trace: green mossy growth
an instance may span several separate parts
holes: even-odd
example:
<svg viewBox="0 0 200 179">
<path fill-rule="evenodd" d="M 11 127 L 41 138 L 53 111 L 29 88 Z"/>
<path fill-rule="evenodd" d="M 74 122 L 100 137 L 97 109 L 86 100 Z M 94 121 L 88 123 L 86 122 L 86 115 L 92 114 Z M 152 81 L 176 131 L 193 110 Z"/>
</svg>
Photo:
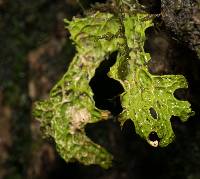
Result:
<svg viewBox="0 0 200 179">
<path fill-rule="evenodd" d="M 60 155 L 67 161 L 78 161 L 86 165 L 97 164 L 104 168 L 110 168 L 113 157 L 103 148 L 93 142 L 86 136 L 84 128 L 87 123 L 95 123 L 104 120 L 109 119 L 111 115 L 109 111 L 97 109 L 93 98 L 93 93 L 89 85 L 90 81 L 95 74 L 95 70 L 100 64 L 104 60 L 113 52 L 118 51 L 116 62 L 109 72 L 109 76 L 120 82 L 124 88 L 124 92 L 121 96 L 121 100 L 123 111 L 120 115 L 120 120 L 122 125 L 127 119 L 131 119 L 135 125 L 136 132 L 149 143 L 154 146 L 159 146 L 163 147 L 171 143 L 174 136 L 170 121 L 171 116 L 179 116 L 182 121 L 186 121 L 191 114 L 193 114 L 187 101 L 180 101 L 175 98 L 173 94 L 176 89 L 181 88 L 187 88 L 187 83 L 185 78 L 180 75 L 172 75 L 156 76 L 149 73 L 146 65 L 150 58 L 149 54 L 145 53 L 143 48 L 145 39 L 145 29 L 152 26 L 152 20 L 144 20 L 147 14 L 130 15 L 125 13 L 118 16 L 113 14 L 96 12 L 92 17 L 80 18 L 75 18 L 70 22 L 67 21 L 67 27 L 71 34 L 71 38 L 75 43 L 77 52 L 67 72 L 51 91 L 49 99 L 37 103 L 34 112 L 36 117 L 40 121 L 46 135 L 54 138 Z M 159 140 L 150 140 L 149 135 L 153 132 L 157 134 Z"/>
<path fill-rule="evenodd" d="M 166 146 L 173 141 L 174 135 L 171 125 L 170 118 L 173 116 L 178 116 L 183 122 L 187 120 L 193 113 L 190 107 L 190 103 L 186 101 L 181 101 L 175 98 L 173 93 L 176 89 L 183 88 L 188 88 L 187 83 L 185 77 L 181 75 L 165 75 L 161 76 L 157 75 L 151 75 L 148 71 L 147 63 L 150 59 L 149 54 L 144 52 L 143 48 L 145 39 L 145 29 L 151 26 L 151 21 L 141 21 L 144 19 L 144 15 L 138 15 L 130 17 L 127 15 L 124 20 L 125 32 L 126 37 L 128 46 L 130 50 L 129 53 L 129 60 L 124 59 L 119 56 L 115 65 L 111 69 L 110 73 L 110 77 L 120 81 L 123 87 L 125 92 L 121 96 L 122 106 L 124 109 L 120 116 L 120 120 L 123 124 L 127 119 L 131 119 L 134 123 L 136 131 L 136 133 L 146 140 L 151 145 L 157 147 L 158 145 L 162 147 Z M 127 61 L 127 69 L 123 69 L 126 71 L 129 71 L 125 79 L 121 80 L 121 78 L 119 74 L 119 70 L 123 60 Z M 151 133 L 157 133 L 157 139 L 153 140 L 149 138 Z M 151 113 L 152 109 L 156 118 Z"/>
</svg>

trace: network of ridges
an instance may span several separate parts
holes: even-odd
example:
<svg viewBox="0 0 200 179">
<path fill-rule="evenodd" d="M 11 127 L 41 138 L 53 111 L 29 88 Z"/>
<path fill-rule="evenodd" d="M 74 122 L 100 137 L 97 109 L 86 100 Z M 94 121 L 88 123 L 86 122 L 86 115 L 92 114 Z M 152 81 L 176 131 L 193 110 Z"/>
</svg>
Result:
<svg viewBox="0 0 200 179">
<path fill-rule="evenodd" d="M 38 120 L 40 120 L 44 133 L 54 139 L 60 154 L 66 161 L 78 161 L 86 165 L 97 164 L 104 168 L 110 168 L 113 156 L 103 148 L 89 139 L 85 133 L 85 125 L 88 123 L 95 123 L 109 118 L 110 112 L 97 109 L 93 98 L 93 93 L 89 85 L 90 80 L 94 77 L 95 71 L 103 60 L 113 52 L 118 52 L 118 56 L 115 64 L 111 69 L 109 75 L 113 78 L 121 83 L 125 91 L 121 96 L 121 102 L 124 109 L 120 116 L 120 120 L 123 124 L 126 120 L 131 118 L 135 125 L 136 131 L 139 135 L 148 141 L 152 145 L 156 145 L 149 138 L 150 133 L 156 132 L 159 138 L 159 146 L 165 146 L 171 142 L 174 135 L 171 126 L 170 119 L 172 115 L 179 116 L 184 122 L 192 113 L 189 102 L 185 101 L 179 101 L 174 97 L 173 92 L 179 88 L 187 88 L 187 83 L 184 77 L 180 75 L 154 76 L 148 72 L 146 64 L 149 59 L 149 54 L 145 53 L 143 49 L 145 37 L 145 29 L 152 25 L 152 20 L 145 20 L 146 14 L 139 14 L 132 16 L 127 15 L 122 19 L 112 14 L 98 12 L 90 17 L 82 18 L 74 18 L 71 22 L 67 21 L 67 27 L 71 34 L 71 38 L 75 44 L 77 52 L 69 67 L 68 71 L 52 90 L 48 99 L 37 103 L 34 112 Z M 152 109 L 154 112 L 154 117 L 151 113 Z M 125 74 L 122 79 L 120 74 Z"/>
<path fill-rule="evenodd" d="M 110 167 L 112 162 L 112 155 L 99 145 L 94 143 L 91 139 L 87 137 L 84 129 L 86 124 L 91 123 L 95 123 L 109 118 L 111 112 L 104 110 L 100 110 L 95 107 L 95 103 L 93 99 L 93 92 L 89 85 L 90 80 L 94 75 L 96 69 L 100 64 L 109 54 L 117 49 L 119 43 L 124 40 L 120 38 L 111 39 L 110 42 L 103 37 L 102 36 L 116 35 L 119 30 L 119 20 L 111 14 L 105 13 L 96 13 L 90 17 L 82 18 L 76 18 L 72 21 L 67 23 L 67 27 L 71 34 L 71 38 L 75 43 L 77 52 L 70 65 L 68 70 L 61 80 L 57 82 L 57 83 L 52 90 L 48 99 L 37 103 L 34 111 L 36 118 L 41 122 L 41 126 L 45 135 L 52 137 L 55 141 L 57 149 L 62 157 L 67 161 L 78 161 L 86 165 L 97 164 L 104 168 Z"/>
<path fill-rule="evenodd" d="M 188 88 L 187 82 L 184 76 L 180 75 L 164 75 L 160 76 L 153 75 L 148 72 L 147 63 L 150 59 L 150 55 L 144 52 L 145 30 L 152 23 L 149 21 L 141 21 L 144 19 L 143 15 L 139 15 L 132 17 L 126 16 L 124 21 L 125 31 L 126 36 L 130 50 L 129 56 L 131 57 L 127 61 L 127 67 L 128 73 L 125 79 L 121 79 L 118 72 L 123 59 L 119 58 L 115 64 L 111 69 L 110 73 L 110 77 L 120 81 L 123 87 L 125 92 L 121 96 L 121 101 L 123 109 L 124 109 L 120 116 L 120 120 L 122 124 L 128 119 L 130 119 L 134 122 L 136 133 L 146 140 L 151 145 L 155 147 L 159 146 L 164 147 L 171 143 L 173 141 L 174 135 L 171 124 L 170 120 L 172 116 L 178 116 L 183 122 L 187 120 L 190 116 L 194 114 L 190 107 L 190 103 L 186 101 L 181 101 L 175 98 L 174 95 L 175 90 L 181 88 Z"/>
</svg>

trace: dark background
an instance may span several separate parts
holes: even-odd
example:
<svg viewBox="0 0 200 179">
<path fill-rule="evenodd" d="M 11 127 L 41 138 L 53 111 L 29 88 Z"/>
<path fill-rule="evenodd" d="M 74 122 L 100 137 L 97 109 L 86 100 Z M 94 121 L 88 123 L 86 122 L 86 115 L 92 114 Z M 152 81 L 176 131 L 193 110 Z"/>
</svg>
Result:
<svg viewBox="0 0 200 179">
<path fill-rule="evenodd" d="M 181 100 L 189 100 L 196 115 L 190 118 L 188 122 L 182 124 L 178 118 L 172 117 L 172 125 L 176 135 L 176 140 L 166 148 L 152 148 L 148 144 L 135 134 L 133 122 L 127 121 L 123 129 L 121 130 L 118 122 L 112 121 L 104 122 L 93 125 L 88 125 L 86 129 L 87 135 L 110 151 L 115 156 L 113 167 L 108 170 L 104 170 L 96 166 L 84 166 L 77 163 L 67 163 L 57 154 L 54 142 L 49 139 L 42 139 L 42 134 L 40 133 L 39 124 L 32 115 L 32 108 L 35 101 L 47 98 L 50 90 L 66 71 L 68 65 L 73 57 L 75 50 L 69 38 L 69 33 L 65 30 L 63 20 L 64 18 L 71 19 L 74 15 L 83 16 L 83 12 L 82 6 L 86 9 L 97 1 L 87 0 L 83 1 L 81 5 L 74 0 L 39 0 L 35 1 L 31 0 L 0 0 L 0 179 L 45 179 L 66 178 L 75 179 L 82 178 L 86 179 L 90 178 L 99 179 L 148 179 L 200 179 L 200 125 L 199 114 L 200 90 L 199 86 L 200 82 L 200 62 L 195 53 L 187 43 L 183 43 L 170 29 L 170 25 L 160 17 L 156 18 L 155 23 L 155 27 L 149 28 L 146 32 L 147 40 L 145 43 L 145 50 L 151 54 L 151 60 L 149 64 L 149 69 L 152 74 L 181 74 L 185 75 L 189 83 L 189 90 L 177 90 L 175 96 Z M 140 3 L 145 5 L 147 11 L 153 14 L 157 14 L 162 13 L 160 1 L 156 0 L 147 1 L 141 0 Z M 107 86 L 108 90 L 113 86 Z"/>
</svg>

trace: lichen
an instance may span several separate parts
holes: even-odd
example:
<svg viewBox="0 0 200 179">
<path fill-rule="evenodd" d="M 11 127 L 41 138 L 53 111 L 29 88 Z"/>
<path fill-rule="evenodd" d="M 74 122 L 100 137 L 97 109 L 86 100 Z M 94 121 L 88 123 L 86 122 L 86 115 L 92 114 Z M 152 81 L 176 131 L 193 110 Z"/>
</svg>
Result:
<svg viewBox="0 0 200 179">
<path fill-rule="evenodd" d="M 95 74 L 95 70 L 100 64 L 104 60 L 113 52 L 118 52 L 116 62 L 110 69 L 109 76 L 119 81 L 124 88 L 124 92 L 121 96 L 121 101 L 123 110 L 119 117 L 122 125 L 127 119 L 131 119 L 134 123 L 136 132 L 151 145 L 157 147 L 158 145 L 163 147 L 172 142 L 174 135 L 170 121 L 171 116 L 179 116 L 182 121 L 186 121 L 191 114 L 190 104 L 186 101 L 180 101 L 175 98 L 173 94 L 176 89 L 181 88 L 187 88 L 187 83 L 185 78 L 181 75 L 168 75 L 160 76 L 152 75 L 148 72 L 147 63 L 150 58 L 149 54 L 144 52 L 145 29 L 152 26 L 152 19 L 146 18 L 147 14 L 140 14 L 130 15 L 126 13 L 115 15 L 117 14 L 103 13 L 98 12 L 90 17 L 82 18 L 74 18 L 71 22 L 67 21 L 67 27 L 71 34 L 71 38 L 75 43 L 77 52 L 66 73 L 63 77 L 55 86 L 52 90 L 48 99 L 42 102 L 37 103 L 35 109 L 35 115 L 40 122 L 45 134 L 54 138 L 60 155 L 67 161 L 79 161 L 86 165 L 97 164 L 104 168 L 110 168 L 113 156 L 103 148 L 93 142 L 86 136 L 84 128 L 87 123 L 94 123 L 108 119 L 112 114 L 108 111 L 99 109 L 95 107 L 92 90 L 89 85 L 90 81 Z M 159 140 L 152 140 L 148 137 L 152 132 L 158 134 Z"/>
<path fill-rule="evenodd" d="M 93 164 L 99 164 L 102 168 L 107 168 L 111 165 L 112 157 L 106 150 L 93 142 L 86 136 L 84 128 L 87 123 L 94 123 L 99 121 L 108 119 L 111 114 L 109 111 L 104 110 L 100 110 L 95 107 L 95 103 L 93 99 L 93 94 L 89 84 L 90 80 L 94 76 L 95 70 L 109 53 L 116 50 L 118 46 L 118 42 L 122 39 L 108 41 L 104 39 L 98 40 L 102 35 L 109 33 L 116 34 L 119 30 L 118 21 L 119 20 L 110 14 L 97 13 L 92 16 L 87 18 L 81 19 L 76 18 L 73 21 L 69 23 L 68 27 L 71 33 L 71 37 L 76 44 L 77 53 L 70 65 L 67 73 L 63 77 L 55 86 L 51 91 L 49 99 L 37 103 L 34 112 L 37 119 L 41 121 L 41 125 L 46 135 L 53 137 L 56 143 L 58 151 L 59 151 L 61 156 L 67 161 L 73 161 L 78 160 L 86 165 Z M 112 24 L 112 28 L 110 30 L 110 24 Z"/>
<path fill-rule="evenodd" d="M 186 101 L 181 101 L 175 98 L 173 93 L 176 89 L 188 87 L 187 82 L 184 76 L 180 75 L 153 75 L 148 72 L 147 64 L 150 59 L 149 54 L 144 52 L 145 30 L 147 28 L 152 24 L 150 20 L 142 21 L 144 19 L 144 15 L 139 14 L 135 16 L 126 16 L 124 20 L 125 32 L 126 37 L 129 49 L 130 49 L 129 54 L 130 58 L 127 62 L 127 69 L 123 69 L 129 72 L 125 79 L 122 80 L 119 74 L 119 70 L 122 63 L 124 59 L 118 57 L 116 64 L 112 67 L 109 76 L 121 82 L 125 92 L 121 96 L 122 106 L 124 109 L 120 116 L 120 120 L 122 124 L 128 119 L 130 119 L 134 122 L 136 133 L 140 135 L 142 138 L 146 139 L 149 144 L 155 147 L 159 146 L 164 147 L 173 141 L 174 137 L 174 133 L 172 129 L 171 122 L 170 120 L 172 116 L 178 116 L 183 122 L 187 120 L 193 113 L 190 107 L 190 103 Z M 157 139 L 151 140 L 150 136 L 152 132 L 157 135 Z"/>
</svg>

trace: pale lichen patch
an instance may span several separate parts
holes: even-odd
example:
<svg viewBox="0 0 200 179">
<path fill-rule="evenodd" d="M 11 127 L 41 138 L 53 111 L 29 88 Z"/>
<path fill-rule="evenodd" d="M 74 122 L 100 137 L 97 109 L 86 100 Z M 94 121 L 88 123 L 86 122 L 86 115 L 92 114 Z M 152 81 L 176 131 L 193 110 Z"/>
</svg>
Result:
<svg viewBox="0 0 200 179">
<path fill-rule="evenodd" d="M 102 111 L 101 114 L 101 118 L 105 120 L 109 119 L 112 115 L 110 111 L 106 110 L 104 111 Z"/>
<path fill-rule="evenodd" d="M 87 109 L 86 108 L 82 108 L 80 109 L 76 107 L 75 108 L 74 106 L 69 109 L 69 114 L 71 118 L 70 124 L 71 122 L 70 129 L 70 133 L 73 134 L 78 130 L 81 130 L 85 123 L 86 124 L 87 124 L 91 118 L 91 116 Z"/>
<path fill-rule="evenodd" d="M 153 141 L 149 140 L 148 139 L 148 143 L 153 147 L 158 147 L 159 145 L 159 144 L 158 140 Z"/>
<path fill-rule="evenodd" d="M 92 65 L 94 57 L 93 59 L 93 57 L 86 54 L 78 56 L 80 57 L 80 62 L 83 66 L 90 67 Z"/>
</svg>

